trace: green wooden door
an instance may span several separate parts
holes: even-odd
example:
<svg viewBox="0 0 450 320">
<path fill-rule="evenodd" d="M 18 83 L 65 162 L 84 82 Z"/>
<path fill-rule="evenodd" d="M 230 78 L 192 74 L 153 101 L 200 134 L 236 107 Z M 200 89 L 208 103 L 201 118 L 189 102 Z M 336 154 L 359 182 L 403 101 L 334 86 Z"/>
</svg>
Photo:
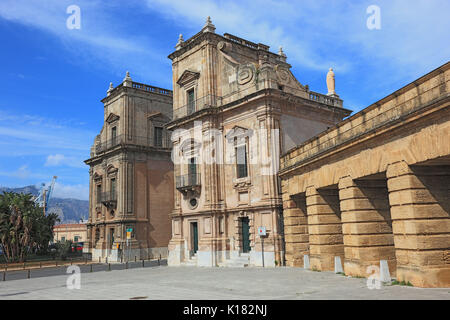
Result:
<svg viewBox="0 0 450 320">
<path fill-rule="evenodd" d="M 243 253 L 251 252 L 250 251 L 250 246 L 249 227 L 249 220 L 246 216 L 245 218 L 242 218 L 242 243 Z"/>
<path fill-rule="evenodd" d="M 193 249 L 194 255 L 198 250 L 198 227 L 196 222 L 192 223 L 193 241 Z"/>
</svg>

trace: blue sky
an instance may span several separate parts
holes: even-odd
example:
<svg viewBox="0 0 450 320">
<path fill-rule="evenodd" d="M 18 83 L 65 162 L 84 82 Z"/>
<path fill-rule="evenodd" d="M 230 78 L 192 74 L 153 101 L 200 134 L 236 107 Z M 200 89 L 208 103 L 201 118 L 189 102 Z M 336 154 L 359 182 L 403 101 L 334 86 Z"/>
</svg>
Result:
<svg viewBox="0 0 450 320">
<path fill-rule="evenodd" d="M 89 157 L 89 150 L 95 136 L 101 128 L 103 119 L 103 107 L 100 101 L 106 94 L 109 82 L 119 85 L 128 69 L 134 81 L 172 89 L 171 63 L 167 56 L 173 51 L 180 32 L 186 40 L 201 29 L 207 16 L 211 16 L 219 34 L 227 32 L 252 41 L 268 44 L 275 53 L 281 44 L 296 77 L 303 84 L 308 84 L 313 91 L 327 93 L 325 78 L 329 67 L 333 67 L 336 75 L 336 91 L 344 101 L 344 107 L 357 111 L 373 103 L 449 60 L 450 2 L 446 0 L 384 1 L 334 1 L 330 0 L 300 1 L 210 1 L 200 0 L 178 1 L 149 0 L 109 1 L 81 0 L 0 0 L 0 35 L 2 42 L 0 53 L 1 76 L 0 81 L 0 186 L 21 186 L 50 181 L 53 174 L 58 176 L 55 196 L 88 199 L 88 167 L 82 162 Z M 369 30 L 365 24 L 369 16 L 365 11 L 372 4 L 381 8 L 381 30 Z M 67 30 L 66 21 L 69 16 L 65 11 L 70 4 L 81 8 L 81 29 Z"/>
</svg>

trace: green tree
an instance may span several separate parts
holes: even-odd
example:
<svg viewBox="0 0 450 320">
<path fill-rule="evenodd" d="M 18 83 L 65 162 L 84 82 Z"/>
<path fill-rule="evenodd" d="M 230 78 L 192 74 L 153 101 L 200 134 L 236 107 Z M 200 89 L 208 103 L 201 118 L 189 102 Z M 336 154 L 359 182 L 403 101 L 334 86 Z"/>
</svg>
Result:
<svg viewBox="0 0 450 320">
<path fill-rule="evenodd" d="M 59 219 L 54 213 L 44 217 L 42 208 L 35 204 L 31 194 L 23 194 L 11 192 L 6 192 L 0 195 L 0 243 L 3 248 L 6 260 L 9 262 L 23 262 L 27 254 L 32 251 L 47 250 L 49 242 L 53 237 L 53 226 Z"/>
</svg>

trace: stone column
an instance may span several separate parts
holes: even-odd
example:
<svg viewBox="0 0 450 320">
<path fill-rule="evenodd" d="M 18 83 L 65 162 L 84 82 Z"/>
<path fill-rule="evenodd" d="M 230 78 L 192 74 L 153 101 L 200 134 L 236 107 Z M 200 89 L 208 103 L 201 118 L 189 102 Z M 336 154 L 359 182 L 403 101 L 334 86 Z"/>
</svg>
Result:
<svg viewBox="0 0 450 320">
<path fill-rule="evenodd" d="M 342 225 L 345 255 L 344 268 L 346 275 L 367 277 L 367 267 L 371 265 L 380 266 L 380 260 L 387 260 L 391 274 L 395 276 L 396 265 L 394 243 L 390 213 L 386 179 L 354 180 L 348 176 L 340 179 L 339 184 L 339 193 L 342 216 Z"/>
<path fill-rule="evenodd" d="M 340 256 L 342 262 L 344 259 L 344 250 L 341 219 L 340 214 L 338 189 L 324 189 L 318 190 L 314 187 L 309 186 L 306 190 L 306 200 L 308 219 L 309 240 L 310 252 L 310 265 L 312 269 L 317 269 L 323 271 L 329 271 L 334 270 L 334 256 Z"/>
<path fill-rule="evenodd" d="M 306 198 L 304 193 L 302 194 L 293 196 L 289 199 L 283 201 L 284 234 L 285 236 L 285 251 L 286 249 L 285 257 L 287 266 L 296 267 L 303 267 L 303 257 L 305 254 L 309 254 L 309 245 L 308 224 L 306 210 Z"/>
<path fill-rule="evenodd" d="M 411 282 L 414 286 L 425 287 L 450 287 L 450 199 L 449 195 L 450 185 L 450 167 L 438 166 L 416 167 L 412 168 L 402 161 L 389 165 L 387 171 L 389 198 L 390 202 L 397 262 L 397 277 L 399 281 Z"/>
</svg>

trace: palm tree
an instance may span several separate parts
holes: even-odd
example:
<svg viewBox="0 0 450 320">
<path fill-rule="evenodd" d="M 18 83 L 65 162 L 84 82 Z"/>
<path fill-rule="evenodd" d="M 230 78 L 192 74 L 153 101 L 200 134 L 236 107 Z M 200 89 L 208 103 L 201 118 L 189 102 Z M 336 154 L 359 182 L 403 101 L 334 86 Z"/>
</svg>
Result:
<svg viewBox="0 0 450 320">
<path fill-rule="evenodd" d="M 32 250 L 46 251 L 49 243 L 53 237 L 53 228 L 55 224 L 59 219 L 56 214 L 50 214 L 44 217 L 42 209 L 33 202 L 31 194 L 22 194 L 11 192 L 6 192 L 0 195 L 0 243 L 3 248 L 7 262 L 14 262 L 16 261 L 23 262 L 27 254 Z"/>
</svg>

